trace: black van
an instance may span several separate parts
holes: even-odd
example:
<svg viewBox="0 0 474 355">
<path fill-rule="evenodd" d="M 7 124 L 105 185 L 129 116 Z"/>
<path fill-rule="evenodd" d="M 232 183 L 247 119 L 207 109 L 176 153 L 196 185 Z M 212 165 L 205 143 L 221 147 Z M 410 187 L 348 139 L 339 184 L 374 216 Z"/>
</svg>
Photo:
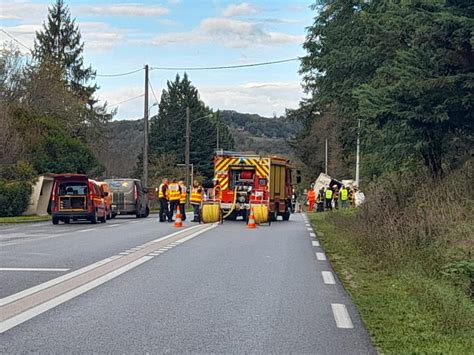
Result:
<svg viewBox="0 0 474 355">
<path fill-rule="evenodd" d="M 112 197 L 111 207 L 112 213 L 112 218 L 114 218 L 118 215 L 136 215 L 137 218 L 148 217 L 150 210 L 147 195 L 147 189 L 143 186 L 141 181 L 137 179 L 105 179 L 104 181 L 108 183 Z"/>
</svg>

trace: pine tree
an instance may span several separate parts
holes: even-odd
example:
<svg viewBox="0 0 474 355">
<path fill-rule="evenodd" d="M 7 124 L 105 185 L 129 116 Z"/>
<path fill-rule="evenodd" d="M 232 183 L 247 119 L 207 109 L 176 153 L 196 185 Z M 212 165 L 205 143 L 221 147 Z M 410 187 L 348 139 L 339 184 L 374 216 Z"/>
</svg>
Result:
<svg viewBox="0 0 474 355">
<path fill-rule="evenodd" d="M 49 10 L 47 22 L 43 24 L 43 29 L 36 33 L 36 39 L 34 49 L 34 58 L 40 63 L 51 63 L 61 69 L 62 77 L 67 83 L 71 91 L 77 96 L 91 105 L 95 103 L 93 96 L 98 87 L 94 84 L 88 85 L 89 81 L 94 79 L 96 73 L 90 66 L 86 68 L 84 65 L 83 56 L 84 44 L 81 40 L 81 34 L 78 27 L 75 22 L 71 17 L 69 8 L 65 5 L 63 0 L 57 0 Z"/>
<path fill-rule="evenodd" d="M 194 167 L 195 171 L 207 176 L 212 176 L 212 159 L 216 146 L 217 126 L 222 137 L 220 147 L 226 149 L 233 148 L 233 141 L 227 127 L 222 122 L 218 122 L 214 112 L 200 100 L 198 91 L 189 80 L 185 73 L 182 80 L 178 74 L 174 81 L 167 81 L 167 89 L 163 90 L 159 107 L 159 114 L 151 119 L 150 138 L 150 150 L 152 154 L 175 154 L 177 162 L 184 162 L 185 154 L 186 106 L 190 111 L 190 160 Z"/>
</svg>

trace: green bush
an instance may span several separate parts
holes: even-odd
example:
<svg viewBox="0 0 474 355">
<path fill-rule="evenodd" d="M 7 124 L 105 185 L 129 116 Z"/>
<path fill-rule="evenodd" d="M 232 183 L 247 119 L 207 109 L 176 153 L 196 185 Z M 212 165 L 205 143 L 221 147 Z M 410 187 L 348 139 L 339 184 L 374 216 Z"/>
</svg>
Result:
<svg viewBox="0 0 474 355">
<path fill-rule="evenodd" d="M 28 207 L 30 200 L 30 196 L 32 191 L 31 184 L 24 182 L 11 182 L 9 183 L 0 181 L 0 217 L 9 217 L 18 216 L 25 212 Z"/>
</svg>

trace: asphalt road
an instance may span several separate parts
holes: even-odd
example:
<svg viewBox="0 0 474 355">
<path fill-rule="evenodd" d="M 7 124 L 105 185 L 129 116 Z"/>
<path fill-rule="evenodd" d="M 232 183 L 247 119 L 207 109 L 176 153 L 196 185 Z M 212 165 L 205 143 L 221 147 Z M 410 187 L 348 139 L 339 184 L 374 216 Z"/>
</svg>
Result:
<svg viewBox="0 0 474 355">
<path fill-rule="evenodd" d="M 140 219 L 117 219 L 104 225 L 79 224 L 54 226 L 44 223 L 14 226 L 0 226 L 0 272 L 1 298 L 113 256 L 131 257 L 142 249 L 146 255 L 137 266 L 10 329 L 0 335 L 0 353 L 23 353 L 28 352 L 51 353 L 187 353 L 285 353 L 362 354 L 376 352 L 351 300 L 335 276 L 316 239 L 311 237 L 302 215 L 293 215 L 289 222 L 280 221 L 249 231 L 243 222 L 227 222 L 193 238 L 187 237 L 153 253 L 142 248 L 153 248 L 152 241 L 177 231 L 171 224 L 157 223 L 156 218 Z M 62 268 L 68 271 L 1 271 L 4 268 Z"/>
</svg>

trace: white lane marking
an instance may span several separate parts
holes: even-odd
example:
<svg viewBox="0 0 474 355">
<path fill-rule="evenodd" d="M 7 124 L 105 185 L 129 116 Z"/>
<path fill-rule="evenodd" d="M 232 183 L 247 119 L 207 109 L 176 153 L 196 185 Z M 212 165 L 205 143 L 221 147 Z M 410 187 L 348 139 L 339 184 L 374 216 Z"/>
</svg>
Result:
<svg viewBox="0 0 474 355">
<path fill-rule="evenodd" d="M 325 254 L 321 252 L 317 252 L 315 253 L 316 255 L 317 260 L 322 261 L 327 260 Z"/>
<path fill-rule="evenodd" d="M 308 227 L 307 230 L 309 231 L 313 231 L 313 229 Z"/>
<path fill-rule="evenodd" d="M 320 246 L 320 245 L 318 241 L 312 241 L 312 246 Z"/>
<path fill-rule="evenodd" d="M 354 327 L 348 312 L 345 305 L 343 304 L 331 304 L 332 309 L 336 324 L 337 328 L 342 328 L 349 329 Z"/>
<path fill-rule="evenodd" d="M 82 294 L 126 272 L 153 258 L 149 256 L 145 256 L 131 263 L 109 273 L 90 282 L 68 292 L 52 299 L 38 306 L 32 308 L 18 315 L 8 319 L 0 323 L 0 334 L 28 320 L 57 306 Z"/>
<path fill-rule="evenodd" d="M 42 271 L 61 272 L 67 271 L 70 269 L 68 268 L 0 268 L 0 271 Z"/>
<path fill-rule="evenodd" d="M 126 254 L 116 255 L 102 260 L 54 279 L 41 284 L 19 292 L 1 299 L 0 300 L 0 306 L 2 306 L 40 291 L 60 283 L 77 276 L 116 259 L 122 257 L 122 255 L 128 255 Z M 189 231 L 200 227 L 200 225 L 195 225 L 197 226 L 190 227 L 180 231 L 177 231 L 168 235 L 158 238 L 152 242 L 159 242 L 173 237 L 185 231 Z M 212 229 L 217 227 L 217 224 L 213 224 L 206 228 L 202 229 L 182 239 L 188 240 L 190 236 L 196 236 L 208 231 Z M 130 253 L 127 251 L 124 253 Z"/>
<path fill-rule="evenodd" d="M 332 272 L 328 271 L 323 271 L 321 272 L 323 280 L 325 284 L 335 284 L 335 280 Z"/>
<path fill-rule="evenodd" d="M 110 228 L 120 226 L 120 224 L 110 224 L 112 225 L 108 225 L 106 226 Z"/>
<path fill-rule="evenodd" d="M 316 237 L 316 234 L 313 232 L 311 232 L 310 235 L 310 237 Z"/>
<path fill-rule="evenodd" d="M 119 253 L 119 255 L 128 255 L 131 253 L 127 252 L 123 252 Z"/>
<path fill-rule="evenodd" d="M 88 232 L 96 230 L 94 229 L 96 228 L 92 228 L 83 230 L 76 231 L 79 233 Z"/>
<path fill-rule="evenodd" d="M 0 300 L 0 306 L 2 306 L 35 293 L 58 284 L 72 278 L 89 271 L 97 267 L 101 266 L 121 257 L 120 255 L 116 255 L 105 259 L 69 273 L 54 279 L 41 284 L 19 292 L 1 299 Z"/>
<path fill-rule="evenodd" d="M 308 223 L 304 224 L 308 227 L 312 226 Z"/>
</svg>

